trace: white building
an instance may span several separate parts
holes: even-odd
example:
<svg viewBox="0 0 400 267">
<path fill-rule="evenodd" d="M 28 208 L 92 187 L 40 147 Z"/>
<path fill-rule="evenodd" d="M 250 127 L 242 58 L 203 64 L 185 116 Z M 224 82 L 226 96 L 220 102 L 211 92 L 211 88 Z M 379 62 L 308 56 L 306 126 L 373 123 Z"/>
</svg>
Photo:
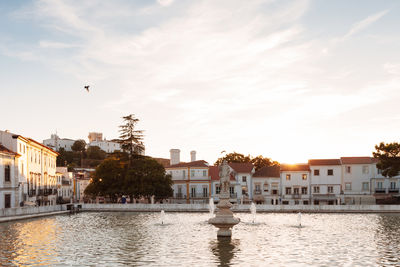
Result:
<svg viewBox="0 0 400 267">
<path fill-rule="evenodd" d="M 208 163 L 203 160 L 196 160 L 195 152 L 191 151 L 191 162 L 186 163 L 184 162 L 180 162 L 180 149 L 170 149 L 171 158 L 170 161 L 170 166 L 166 167 L 166 173 L 171 175 L 173 183 L 173 201 L 179 203 L 206 203 L 211 195 L 211 181 L 209 176 Z"/>
<path fill-rule="evenodd" d="M 313 205 L 324 204 L 330 204 L 328 205 L 340 204 L 341 198 L 340 199 L 341 190 L 341 186 L 342 168 L 340 159 L 309 159 L 309 165 L 311 172 L 311 196 Z"/>
<path fill-rule="evenodd" d="M 280 192 L 280 165 L 275 165 L 273 166 L 267 166 L 260 169 L 255 172 L 252 177 L 253 189 L 254 187 L 253 194 L 253 201 L 258 204 L 262 204 L 275 205 L 279 204 Z"/>
<path fill-rule="evenodd" d="M 310 169 L 308 164 L 282 164 L 281 167 L 281 193 L 282 204 L 298 205 L 299 204 L 307 205 L 311 203 L 310 186 Z"/>
<path fill-rule="evenodd" d="M 11 208 L 18 207 L 20 202 L 19 195 L 19 189 L 18 166 L 18 159 L 20 155 L 8 149 L 0 144 L 0 209 L 7 208 Z"/>
<path fill-rule="evenodd" d="M 56 134 L 52 134 L 50 139 L 46 139 L 42 141 L 44 145 L 49 147 L 54 150 L 59 151 L 61 147 L 62 148 L 66 151 L 72 151 L 72 146 L 76 140 L 74 140 L 66 138 L 58 138 L 60 137 Z"/>
<path fill-rule="evenodd" d="M 375 204 L 375 198 L 372 193 L 371 184 L 371 180 L 376 181 L 375 177 L 378 177 L 376 165 L 377 163 L 377 159 L 370 157 L 341 157 L 342 169 L 342 180 L 343 200 L 345 204 Z"/>
<path fill-rule="evenodd" d="M 98 141 L 93 141 L 88 144 L 88 147 L 95 146 L 99 147 L 102 150 L 108 153 L 112 153 L 116 151 L 122 151 L 121 146 L 119 143 L 111 141 L 105 140 L 100 140 Z"/>
<path fill-rule="evenodd" d="M 8 131 L 0 131 L 0 143 L 8 149 L 20 155 L 18 159 L 19 195 L 20 201 L 29 201 L 36 202 L 40 205 L 56 204 L 56 160 L 58 153 L 46 146 L 30 138 L 23 137 L 23 136 L 11 133 Z"/>
<path fill-rule="evenodd" d="M 73 188 L 73 174 L 72 172 L 68 172 L 67 167 L 57 167 L 57 173 L 56 171 L 57 179 L 57 195 L 58 199 L 57 200 L 59 203 L 64 202 L 62 203 L 67 203 L 71 202 L 72 198 Z"/>
<path fill-rule="evenodd" d="M 234 189 L 234 191 L 231 190 L 231 196 L 233 199 L 232 195 L 236 196 L 237 201 L 238 203 L 245 202 L 247 203 L 253 200 L 253 192 L 252 177 L 255 172 L 255 169 L 252 163 L 228 163 L 229 166 L 235 179 L 234 183 L 231 180 L 231 185 Z"/>
</svg>

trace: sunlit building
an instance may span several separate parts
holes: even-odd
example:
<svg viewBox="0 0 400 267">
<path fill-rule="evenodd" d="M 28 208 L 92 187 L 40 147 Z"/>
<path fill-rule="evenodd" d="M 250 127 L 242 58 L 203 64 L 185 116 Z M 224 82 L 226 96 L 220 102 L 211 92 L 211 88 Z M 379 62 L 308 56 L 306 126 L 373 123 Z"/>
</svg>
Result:
<svg viewBox="0 0 400 267">
<path fill-rule="evenodd" d="M 19 197 L 19 189 L 18 166 L 18 158 L 21 156 L 0 144 L 0 209 L 7 208 L 11 208 L 18 207 L 20 202 Z"/>
<path fill-rule="evenodd" d="M 255 172 L 252 177 L 253 191 L 253 201 L 258 204 L 262 204 L 275 205 L 279 204 L 280 192 L 280 165 L 275 165 L 273 166 L 267 166 L 263 167 Z"/>
<path fill-rule="evenodd" d="M 298 205 L 309 205 L 311 201 L 310 188 L 310 168 L 308 164 L 282 164 L 280 169 L 281 173 L 281 204 Z"/>
<path fill-rule="evenodd" d="M 62 148 L 66 151 L 72 151 L 72 147 L 74 143 L 76 140 L 65 138 L 61 138 L 56 134 L 52 134 L 50 139 L 47 139 L 43 140 L 43 144 L 53 149 L 54 150 L 59 151 L 61 147 Z"/>
</svg>

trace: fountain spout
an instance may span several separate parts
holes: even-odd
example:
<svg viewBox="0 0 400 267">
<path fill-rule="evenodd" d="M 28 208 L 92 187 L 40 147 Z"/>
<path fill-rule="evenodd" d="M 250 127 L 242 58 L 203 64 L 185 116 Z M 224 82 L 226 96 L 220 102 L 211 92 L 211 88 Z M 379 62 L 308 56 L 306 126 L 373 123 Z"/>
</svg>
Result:
<svg viewBox="0 0 400 267">
<path fill-rule="evenodd" d="M 256 213 L 256 204 L 255 206 L 254 202 L 252 202 L 250 209 L 252 216 L 253 221 L 252 219 L 253 224 L 255 223 Z"/>
<path fill-rule="evenodd" d="M 221 186 L 220 199 L 219 203 L 217 205 L 218 210 L 215 217 L 209 219 L 209 223 L 219 228 L 217 235 L 219 237 L 231 237 L 232 233 L 231 228 L 240 222 L 240 219 L 234 217 L 231 209 L 232 205 L 229 200 L 230 196 L 230 191 L 229 193 L 230 185 L 230 168 L 225 160 L 220 167 L 220 171 L 219 173 Z"/>
<path fill-rule="evenodd" d="M 215 209 L 215 207 L 213 198 L 210 198 L 209 203 L 209 207 L 210 217 L 213 217 Z"/>
</svg>

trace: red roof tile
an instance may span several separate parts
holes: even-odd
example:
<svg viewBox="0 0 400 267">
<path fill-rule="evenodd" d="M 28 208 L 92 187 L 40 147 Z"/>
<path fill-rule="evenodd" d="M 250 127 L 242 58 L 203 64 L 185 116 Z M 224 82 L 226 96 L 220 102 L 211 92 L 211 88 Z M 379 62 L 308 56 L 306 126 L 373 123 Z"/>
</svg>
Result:
<svg viewBox="0 0 400 267">
<path fill-rule="evenodd" d="M 279 165 L 276 165 L 272 166 L 267 166 L 263 167 L 254 173 L 253 177 L 280 177 L 280 167 Z"/>
<path fill-rule="evenodd" d="M 317 166 L 326 165 L 341 165 L 341 163 L 340 159 L 311 159 L 308 161 L 309 165 L 319 165 Z"/>
<path fill-rule="evenodd" d="M 281 172 L 286 171 L 284 172 L 293 171 L 310 171 L 309 165 L 307 164 L 283 164 L 280 166 L 280 170 Z"/>
<path fill-rule="evenodd" d="M 208 163 L 206 161 L 202 160 L 197 160 L 199 161 L 187 162 L 188 163 L 182 162 L 178 164 L 171 165 L 165 168 L 176 168 L 193 167 L 208 167 Z"/>
<path fill-rule="evenodd" d="M 228 163 L 228 164 L 235 172 L 240 173 L 251 173 L 254 167 L 252 163 Z"/>
<path fill-rule="evenodd" d="M 211 176 L 211 180 L 214 181 L 218 181 L 220 180 L 219 171 L 219 166 L 209 166 L 209 175 Z M 233 181 L 235 181 L 235 178 L 231 172 L 230 180 Z"/>
<path fill-rule="evenodd" d="M 378 161 L 378 160 L 372 157 L 340 157 L 342 164 L 368 164 L 377 163 Z"/>
</svg>

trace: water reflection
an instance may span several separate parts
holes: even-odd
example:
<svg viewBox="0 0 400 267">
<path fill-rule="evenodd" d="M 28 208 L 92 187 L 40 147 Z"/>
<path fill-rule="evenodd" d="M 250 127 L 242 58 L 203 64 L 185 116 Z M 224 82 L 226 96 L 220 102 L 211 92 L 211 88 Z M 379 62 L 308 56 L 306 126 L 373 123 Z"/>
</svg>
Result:
<svg viewBox="0 0 400 267">
<path fill-rule="evenodd" d="M 380 215 L 378 218 L 378 226 L 376 229 L 375 237 L 377 250 L 379 251 L 378 255 L 377 264 L 382 265 L 393 265 L 400 266 L 400 223 L 398 215 L 392 215 L 388 214 L 386 215 Z"/>
<path fill-rule="evenodd" d="M 220 237 L 216 240 L 214 240 L 210 242 L 210 248 L 213 253 L 218 259 L 218 266 L 224 267 L 225 266 L 231 266 L 231 262 L 235 255 L 235 253 L 240 243 L 241 242 L 237 239 L 233 240 L 230 238 L 224 237 Z"/>
</svg>

